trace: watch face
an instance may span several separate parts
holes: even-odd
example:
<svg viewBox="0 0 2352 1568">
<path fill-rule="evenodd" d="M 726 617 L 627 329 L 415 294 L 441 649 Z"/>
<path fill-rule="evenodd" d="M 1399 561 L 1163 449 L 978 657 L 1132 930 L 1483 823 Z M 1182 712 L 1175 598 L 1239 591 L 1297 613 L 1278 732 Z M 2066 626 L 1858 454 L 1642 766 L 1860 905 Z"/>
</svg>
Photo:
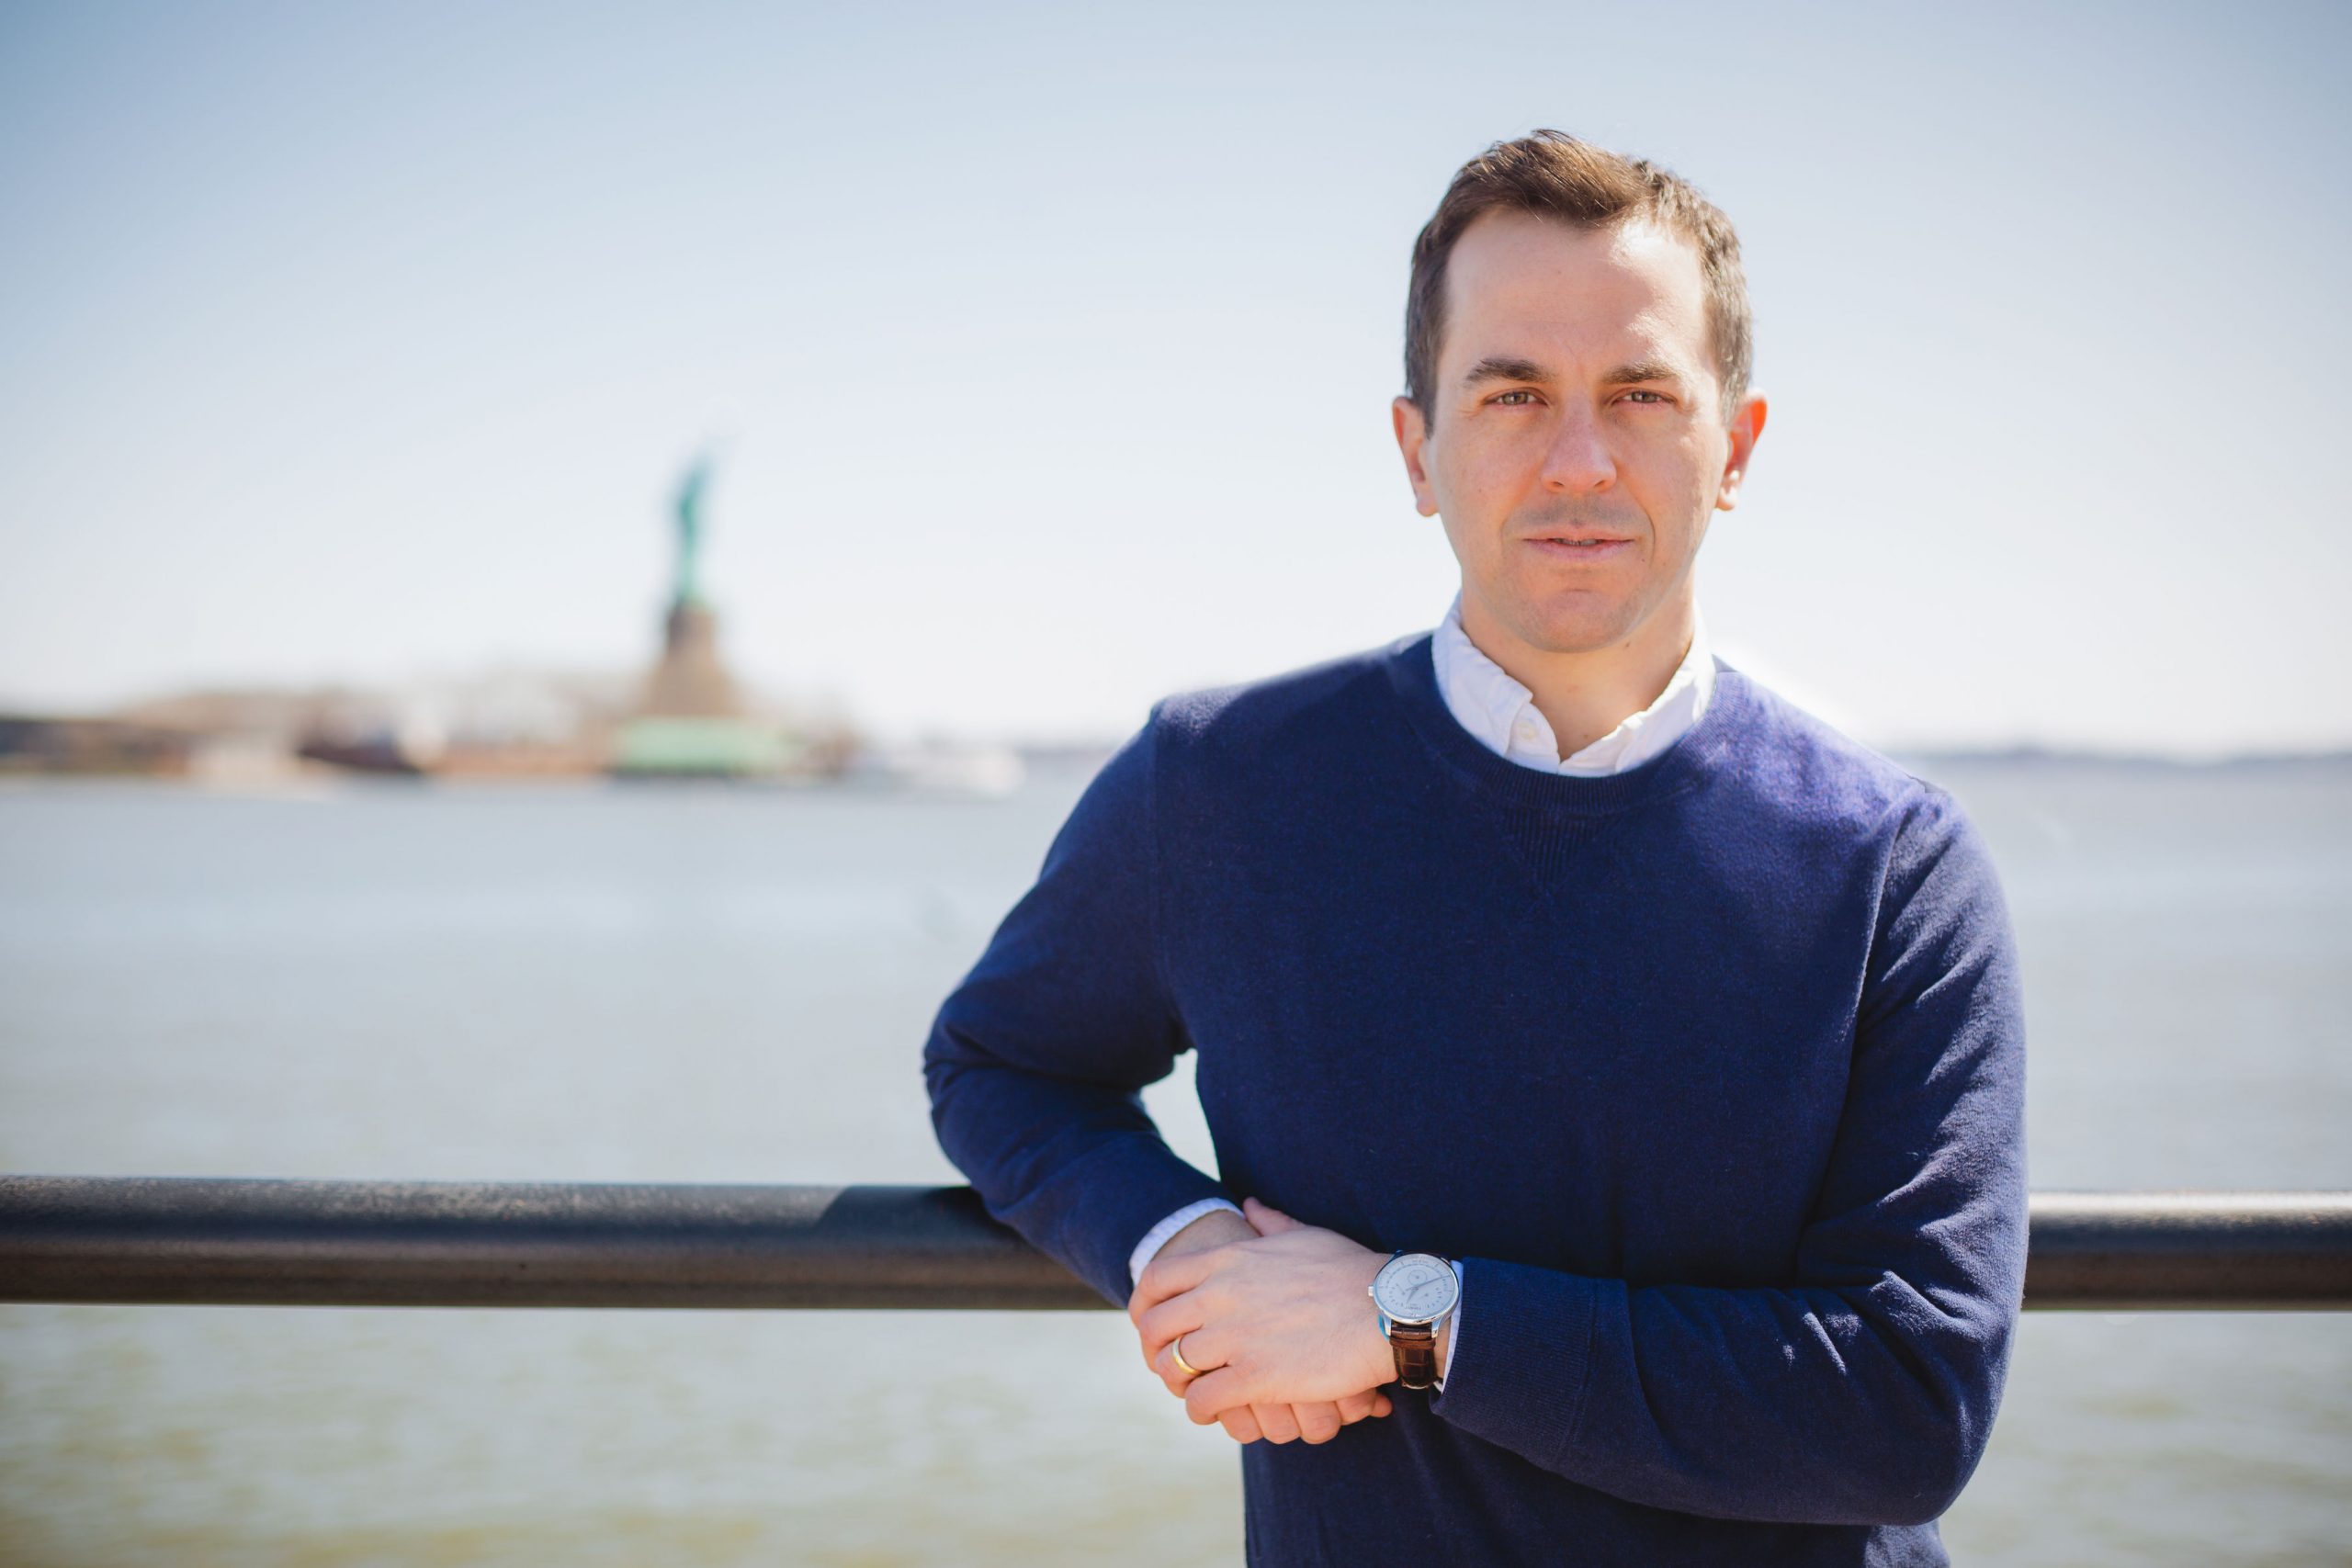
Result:
<svg viewBox="0 0 2352 1568">
<path fill-rule="evenodd" d="M 1409 1322 L 1428 1322 L 1447 1312 L 1455 1303 L 1459 1281 L 1447 1260 L 1427 1254 L 1405 1254 L 1390 1260 L 1373 1281 L 1375 1305 L 1391 1318 Z"/>
</svg>

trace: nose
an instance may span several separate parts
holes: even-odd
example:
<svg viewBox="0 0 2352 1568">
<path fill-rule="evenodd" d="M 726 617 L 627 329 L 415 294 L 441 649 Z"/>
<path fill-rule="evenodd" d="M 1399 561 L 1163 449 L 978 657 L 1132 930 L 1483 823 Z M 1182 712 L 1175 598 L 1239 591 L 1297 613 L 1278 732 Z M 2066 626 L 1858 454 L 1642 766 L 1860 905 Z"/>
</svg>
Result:
<svg viewBox="0 0 2352 1568">
<path fill-rule="evenodd" d="M 1586 493 L 1605 491 L 1615 481 L 1614 462 L 1600 424 L 1589 410 L 1572 406 L 1564 412 L 1555 428 L 1553 440 L 1545 454 L 1541 479 L 1548 489 L 1559 493 Z"/>
</svg>

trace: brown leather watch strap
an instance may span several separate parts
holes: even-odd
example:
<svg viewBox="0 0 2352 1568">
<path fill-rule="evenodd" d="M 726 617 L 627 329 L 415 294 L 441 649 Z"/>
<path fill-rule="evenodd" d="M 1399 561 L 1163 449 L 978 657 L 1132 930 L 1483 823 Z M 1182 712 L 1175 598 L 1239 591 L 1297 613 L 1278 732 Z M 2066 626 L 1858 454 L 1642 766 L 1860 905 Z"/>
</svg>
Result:
<svg viewBox="0 0 2352 1568">
<path fill-rule="evenodd" d="M 1389 1336 L 1400 1384 L 1408 1389 L 1427 1389 L 1435 1383 L 1437 1370 L 1435 1334 L 1431 1325 L 1413 1325 L 1391 1323 Z"/>
</svg>

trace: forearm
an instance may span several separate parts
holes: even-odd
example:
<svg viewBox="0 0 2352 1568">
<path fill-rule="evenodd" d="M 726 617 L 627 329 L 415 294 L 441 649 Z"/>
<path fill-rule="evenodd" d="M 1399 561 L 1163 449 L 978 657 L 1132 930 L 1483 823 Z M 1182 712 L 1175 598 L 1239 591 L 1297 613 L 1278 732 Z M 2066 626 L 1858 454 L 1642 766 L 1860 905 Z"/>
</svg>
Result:
<svg viewBox="0 0 2352 1568">
<path fill-rule="evenodd" d="M 1570 1479 L 1635 1503 L 1714 1517 L 1813 1523 L 1908 1523 L 1934 1517 L 1951 1503 L 1983 1449 L 2006 1363 L 2010 1321 L 1996 1303 L 1975 1302 L 1947 1312 L 1892 1274 L 1868 1289 L 1643 1287 L 1475 1258 L 1466 1265 L 1467 1294 L 1479 1303 L 1478 1332 L 1465 1337 L 1434 1414 Z"/>
</svg>

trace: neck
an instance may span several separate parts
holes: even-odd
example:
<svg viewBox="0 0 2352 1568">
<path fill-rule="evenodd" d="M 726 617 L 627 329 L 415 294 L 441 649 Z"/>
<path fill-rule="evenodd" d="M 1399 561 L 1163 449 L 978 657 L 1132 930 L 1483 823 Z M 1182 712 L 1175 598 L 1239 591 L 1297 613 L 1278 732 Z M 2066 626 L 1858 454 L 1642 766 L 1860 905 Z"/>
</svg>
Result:
<svg viewBox="0 0 2352 1568">
<path fill-rule="evenodd" d="M 1464 632 L 1477 648 L 1513 678 L 1530 689 L 1532 702 L 1551 727 L 1564 759 L 1611 732 L 1628 717 L 1656 703 L 1690 648 L 1696 626 L 1692 594 L 1687 581 L 1681 593 L 1659 606 L 1625 638 L 1600 649 L 1561 651 L 1534 647 L 1514 635 L 1464 588 L 1460 607 Z"/>
</svg>

